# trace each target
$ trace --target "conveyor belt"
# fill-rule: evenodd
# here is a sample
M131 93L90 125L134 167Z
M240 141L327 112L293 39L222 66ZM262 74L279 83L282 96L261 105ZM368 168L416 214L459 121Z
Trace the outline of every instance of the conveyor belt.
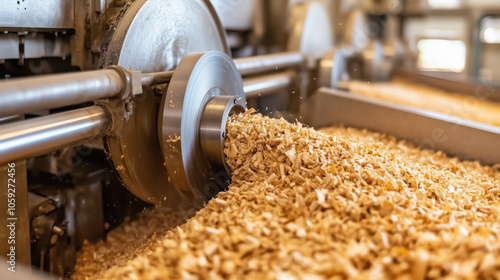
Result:
M302 108L302 116L301 121L316 128L342 124L348 126L381 132L412 141L424 148L442 151L465 160L478 160L485 164L500 164L500 150L498 146L500 142L500 128L427 110L416 109L411 107L392 104L384 101L375 100L341 91L321 87Z

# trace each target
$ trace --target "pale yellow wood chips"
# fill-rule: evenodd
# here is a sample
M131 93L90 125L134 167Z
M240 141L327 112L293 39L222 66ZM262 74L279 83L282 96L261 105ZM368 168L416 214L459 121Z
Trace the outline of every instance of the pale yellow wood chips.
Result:
M80 254L75 280L94 274L105 279L222 279L393 279L464 279L477 278L492 279L500 277L500 167L487 167L471 162L462 162L431 151L422 151L408 144L382 134L343 128L328 129L326 133L247 112L229 122L226 143L227 161L234 171L232 183L228 191L221 193L184 225L178 227L140 247L135 258L111 267L97 265L91 254L98 247L88 245ZM101 244L99 246L119 247L120 242L111 245ZM109 257L104 253L101 258L117 258L112 253ZM97 272L108 269L102 275Z
M487 87L478 88L477 96L467 96L448 92L427 86L413 83L402 79L397 79L391 82L370 83L359 81L352 81L347 85L352 93L382 100L401 105L409 106L438 112L495 126L500 126L500 104L488 101L483 99L489 95Z

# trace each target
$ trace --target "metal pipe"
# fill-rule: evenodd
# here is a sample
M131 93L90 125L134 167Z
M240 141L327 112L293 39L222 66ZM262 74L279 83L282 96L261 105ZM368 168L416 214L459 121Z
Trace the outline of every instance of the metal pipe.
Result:
M277 90L287 88L292 85L294 79L296 75L296 73L292 71L282 72L282 73L266 75L257 77L244 79L243 84L243 90L245 93L247 98L252 98L260 96L271 93Z
M0 124L8 122L19 119L22 116L20 115L15 115L11 116L5 117L0 117Z
M20 121L3 125L0 126L0 164L11 162L22 159L26 159L46 154L69 145L78 143L79 141L91 139L106 131L109 126L110 122L108 115L104 109L98 106L92 106L85 108L46 116L24 121Z
M43 76L31 78L15 79L0 83L0 117L4 117L14 115L39 111L39 110L55 108L78 104L115 96L124 90L126 85L118 71L111 69L103 70Z
M276 70L282 70L283 68L290 67L299 66L303 64L306 60L304 55L300 53L296 52L290 52L288 53L282 53L266 55L235 59L233 60L237 68L242 76L253 74L266 72Z
M142 80L142 86L152 86L165 83L170 82L171 79L174 73L174 71L167 71L165 72L158 72L152 73L142 74L141 78Z

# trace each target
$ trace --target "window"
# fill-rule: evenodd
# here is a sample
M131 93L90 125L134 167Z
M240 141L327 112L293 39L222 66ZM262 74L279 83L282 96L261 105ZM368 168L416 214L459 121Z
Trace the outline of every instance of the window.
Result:
M461 72L464 70L466 62L466 47L464 42L459 40L428 39L422 39L418 41L418 48L419 54L417 66L420 70L435 71L457 72Z
M430 8L437 9L453 9L461 7L461 0L428 0L428 4Z

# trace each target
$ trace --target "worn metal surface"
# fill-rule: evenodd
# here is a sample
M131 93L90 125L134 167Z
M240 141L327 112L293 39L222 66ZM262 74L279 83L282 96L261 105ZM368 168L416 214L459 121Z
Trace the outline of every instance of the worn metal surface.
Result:
M109 118L105 110L98 106L94 106L85 108L28 120L11 123L0 126L0 164L11 162L16 160L25 159L45 154L75 143L93 138L106 132L109 126Z
M224 167L207 159L207 155L203 152L200 143L200 124L203 118L203 112L209 100L215 96L228 96L237 97L234 101L234 105L239 105L244 108L245 102L241 77L230 57L218 51L204 53L194 53L184 57L175 72L169 85L167 93L163 95L159 117L159 138L169 176L173 184L181 194L193 204L200 206L225 188L224 184L230 179ZM214 125L221 128L221 122ZM220 131L220 135L226 131Z
M186 54L195 51L222 50L228 51L225 40L225 34L217 18L208 1L196 0L179 1L173 0L137 0L129 6L127 10L120 16L116 24L112 26L107 41L107 46L101 58L101 65L108 66L114 64L146 73L172 70Z
M441 150L452 156L455 156L463 160L478 160L484 164L495 164L500 163L500 128L450 116L434 112L396 105L352 95L348 93L321 87L302 107L302 116L301 121L316 128L342 124L349 126L387 133L399 138L410 140L424 148L435 150Z
M74 22L74 1L62 0L46 0L42 1L38 0L20 0L18 1L2 1L0 12L0 30L9 30L9 27L26 28L44 28L65 29L69 29L73 28Z

